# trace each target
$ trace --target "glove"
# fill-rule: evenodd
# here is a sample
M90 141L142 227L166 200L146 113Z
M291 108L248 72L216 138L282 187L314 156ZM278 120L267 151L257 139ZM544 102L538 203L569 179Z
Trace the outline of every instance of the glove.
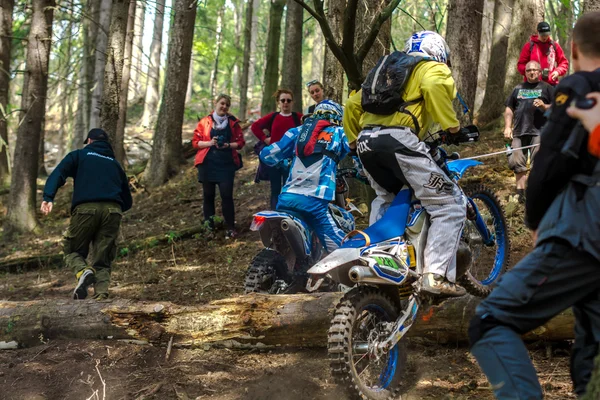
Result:
M478 141L479 137L479 132L478 128L474 125L470 125L460 129L457 133L453 134L447 131L443 131L440 135L443 144L450 145L458 145L464 143Z
M291 163L291 159L285 159L281 161L280 161L277 166L280 170L285 171L289 170Z

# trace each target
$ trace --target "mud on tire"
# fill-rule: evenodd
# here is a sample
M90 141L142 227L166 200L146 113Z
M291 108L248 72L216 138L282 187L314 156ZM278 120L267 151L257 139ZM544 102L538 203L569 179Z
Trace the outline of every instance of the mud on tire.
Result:
M381 322L394 322L398 316L398 311L391 299L376 289L363 287L353 289L342 298L336 307L328 334L328 351L331 373L336 383L344 388L352 399L360 399L385 400L394 398L400 389L400 382L403 375L406 363L406 349L403 339L384 357L383 367L378 377L381 386L375 387L367 385L357 368L361 367L367 357L356 353L353 348L354 344L365 340L364 334L368 330L361 329L365 316L374 316L369 322L376 318Z
M276 251L269 249L263 249L252 260L246 274L244 289L245 294L254 292L268 294L274 283L278 279L282 279L289 283L286 272L287 266L285 259Z
M495 246L491 247L482 247L483 251L479 254L469 245L472 252L473 262L468 271L457 279L458 283L466 289L472 295L483 298L490 294L499 277L505 272L510 262L510 238L503 207L495 193L485 185L468 185L463 188L466 195L475 201L486 224L495 237ZM469 220L466 224L473 224Z

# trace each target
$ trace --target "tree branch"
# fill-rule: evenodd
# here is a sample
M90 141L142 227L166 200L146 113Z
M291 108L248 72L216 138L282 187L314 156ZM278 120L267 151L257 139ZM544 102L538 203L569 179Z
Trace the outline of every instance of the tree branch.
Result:
M375 19L372 26L370 31L362 45L360 47L356 55L357 62L361 66L366 56L373 45L379 33L381 27L386 20L390 18L392 13L396 8L399 4L401 0L392 0L380 13Z
M358 0L348 0L346 7L344 11L343 22L342 47L343 51L347 57L354 56L355 33L356 29L356 20L357 8Z

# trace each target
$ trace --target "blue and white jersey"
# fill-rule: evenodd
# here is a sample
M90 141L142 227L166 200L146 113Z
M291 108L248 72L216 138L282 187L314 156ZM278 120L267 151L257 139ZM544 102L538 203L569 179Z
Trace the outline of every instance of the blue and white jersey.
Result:
M324 199L330 201L335 199L337 163L331 157L324 155L314 162L314 157L302 158L296 156L297 143L300 132L299 127L288 130L281 140L266 147L260 152L260 159L269 166L273 166L286 159L293 158L288 179L281 193L292 193ZM327 142L326 150L336 155L340 161L350 152L348 141L342 127L330 125L319 133L319 142Z

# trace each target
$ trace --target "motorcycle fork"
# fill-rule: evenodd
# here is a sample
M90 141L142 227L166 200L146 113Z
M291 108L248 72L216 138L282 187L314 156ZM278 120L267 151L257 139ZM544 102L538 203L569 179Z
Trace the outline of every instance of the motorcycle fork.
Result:
M470 198L468 198L469 206L473 208L474 212L474 217L475 225L483 240L483 242L486 246L490 246L494 244L494 239L491 234L486 225L481 215L475 202Z
M408 306L403 310L401 314L393 325L391 332L386 339L376 344L373 349L378 356L381 356L391 350L402 338L407 332L415 321L419 308L419 301L417 295L415 294L410 296Z

